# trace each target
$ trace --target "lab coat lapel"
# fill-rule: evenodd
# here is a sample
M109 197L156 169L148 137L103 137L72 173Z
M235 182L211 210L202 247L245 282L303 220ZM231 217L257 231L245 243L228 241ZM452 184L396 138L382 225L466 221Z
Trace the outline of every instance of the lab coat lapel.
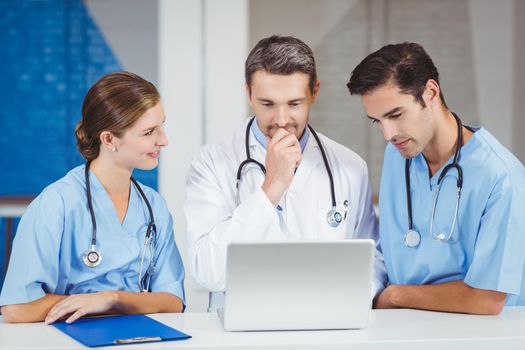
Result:
M298 167L293 180L290 186L289 191L296 192L301 192L307 185L308 179L311 173L322 161L322 156L318 145L314 137L310 134L308 141L302 155L302 160L300 166Z
M266 151L263 147L257 140L254 135L253 132L250 132L249 137L249 141L250 153L252 158L258 161L265 166Z
M242 200L253 193L255 189L260 188L264 180L265 175L263 173L257 165L253 163L248 163L243 167L241 175L241 181L239 189L239 199ZM250 131L248 143L251 158L265 165L265 161L266 153L263 147L260 145L251 132ZM244 136L238 138L237 143L238 151L237 160L239 164L246 159L245 144ZM245 124L244 129L245 131L246 126ZM235 167L235 173L237 171ZM238 146L242 145L242 147Z

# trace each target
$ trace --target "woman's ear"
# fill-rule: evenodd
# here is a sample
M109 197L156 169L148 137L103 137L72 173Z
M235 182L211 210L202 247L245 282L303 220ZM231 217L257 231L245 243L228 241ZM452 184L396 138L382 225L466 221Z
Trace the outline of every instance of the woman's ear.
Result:
M116 152L117 151L116 138L110 131L104 131L100 134L100 138L101 146L106 148L111 151Z

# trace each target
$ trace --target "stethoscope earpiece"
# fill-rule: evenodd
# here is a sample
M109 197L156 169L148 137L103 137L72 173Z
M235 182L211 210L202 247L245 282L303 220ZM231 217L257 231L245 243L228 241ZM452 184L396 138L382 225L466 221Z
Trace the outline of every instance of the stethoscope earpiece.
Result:
M435 238L436 240L444 242L447 241L447 238L444 233L439 233L439 234L435 236Z

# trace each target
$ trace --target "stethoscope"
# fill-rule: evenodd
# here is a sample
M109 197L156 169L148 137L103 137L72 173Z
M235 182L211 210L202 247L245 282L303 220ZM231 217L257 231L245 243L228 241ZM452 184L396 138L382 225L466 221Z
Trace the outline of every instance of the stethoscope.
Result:
M458 116L452 112L458 128L456 149L452 163L448 164L442 171L438 179L436 189L434 194L429 232L433 239L442 242L449 242L453 234L457 221L462 185L462 169L459 164L460 154L463 139L462 124ZM435 213L439 196L442 181L450 169L456 169L458 174L457 181L457 190L455 211L451 229L447 236L443 231L435 235L433 231ZM410 191L410 160L406 158L405 165L405 173L407 200L408 220L408 230L404 236L404 242L407 247L415 248L419 246L421 239L420 233L413 228L412 205Z
M149 291L149 282L156 269L154 259L154 247L156 240L157 232L152 209L150 204L142 189L132 175L130 178L136 188L147 206L150 218L143 247L141 253L141 260L139 270L139 280L138 285L141 292ZM98 266L102 260L102 254L97 250L96 243L96 233L97 229L90 188L89 171L90 162L86 162L85 171L86 192L89 211L91 216L92 226L92 230L91 249L83 253L83 261L86 266L92 268ZM149 267L143 276L143 266L146 250L149 252Z
M339 226L342 220L342 215L336 210L336 200L334 186L334 182L332 174L325 151L319 138L313 128L309 125L307 125L310 131L316 140L321 152L326 170L329 178L331 195L332 208L328 211L326 216L328 225L334 228ZM250 163L256 164L265 175L267 173L264 165L251 157L249 147L249 137L251 126L256 118L252 117L246 128L245 141L246 159L242 162L240 164L237 171L237 180L236 184L237 198L238 205L240 201L239 196L239 190L242 170L244 166Z

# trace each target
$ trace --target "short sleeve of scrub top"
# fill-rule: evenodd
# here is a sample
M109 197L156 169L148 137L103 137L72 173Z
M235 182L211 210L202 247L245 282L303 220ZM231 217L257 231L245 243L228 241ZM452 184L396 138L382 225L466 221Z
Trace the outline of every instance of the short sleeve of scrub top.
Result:
M498 181L491 192L481 219L479 230L472 261L464 280L469 285L476 288L502 291L514 295L520 295L521 290L525 257L525 216L523 211L525 207L525 192L523 187L513 186L509 176Z

